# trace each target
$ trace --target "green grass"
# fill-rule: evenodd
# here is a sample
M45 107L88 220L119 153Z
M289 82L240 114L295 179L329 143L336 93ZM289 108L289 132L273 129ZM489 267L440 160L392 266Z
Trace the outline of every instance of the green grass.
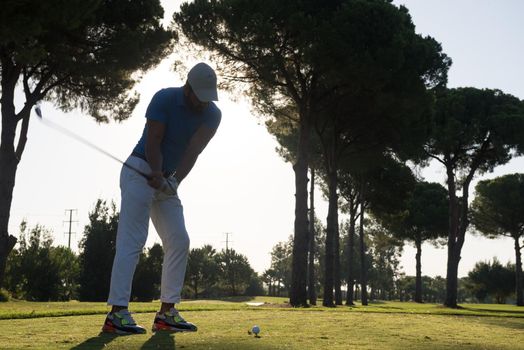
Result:
M446 308L438 304L421 304L409 302L373 302L368 306L362 306L358 304L352 307L340 306L336 308L328 308L316 306L300 310L310 311L349 312L394 313L477 316L518 317L524 318L524 308L511 305L487 304L463 304L457 309ZM0 303L0 320L9 319L87 315L105 314L108 310L107 304L98 302L41 302L12 301ZM208 300L184 301L179 308L183 311L216 311L221 310L225 311L275 308L282 310L297 310L286 304L288 298L268 297L234 297L218 300ZM156 312L159 303L135 303L130 303L130 309L134 312L139 313ZM264 302L265 306L257 307L247 306L246 302Z
M232 349L440 349L524 349L524 309L509 305L464 304L461 309L453 310L432 304L423 304L390 302L374 303L367 307L362 306L329 308L317 307L293 309L282 303L287 299L259 297L254 299L237 298L233 299L201 301L188 301L182 303L183 316L199 325L198 333L170 335L165 333L117 337L100 334L100 329L107 307L102 303L37 303L12 301L0 304L0 349L6 349ZM131 310L140 312L134 315L139 323L149 328L158 303L134 303ZM260 339L246 333L256 323L262 330ZM268 303L259 307L246 306L245 301L262 301Z
M6 302L0 303L0 320L7 319L14 319L47 317L106 314L108 310L108 306L104 303L98 302L39 302L17 301ZM238 310L251 308L244 302L265 302L269 305L283 303L285 299L272 297L233 297L220 300L210 300L184 301L180 309L186 311L229 310ZM154 312L158 309L158 303L144 302L146 303L134 302L130 304L130 309L135 313Z

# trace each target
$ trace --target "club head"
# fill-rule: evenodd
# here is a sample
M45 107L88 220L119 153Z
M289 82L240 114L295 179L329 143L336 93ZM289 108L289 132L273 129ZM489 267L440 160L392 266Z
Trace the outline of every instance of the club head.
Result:
M42 119L42 115L40 106L38 105L35 106L35 111L37 115L40 119Z

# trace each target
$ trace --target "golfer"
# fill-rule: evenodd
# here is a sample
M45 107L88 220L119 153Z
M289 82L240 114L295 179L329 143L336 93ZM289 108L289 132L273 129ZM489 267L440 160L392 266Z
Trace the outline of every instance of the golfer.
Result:
M120 176L121 198L121 207L117 232L116 253L113 264L108 304L113 307L108 314L102 329L105 332L124 334L145 333L145 329L134 321L128 309L133 277L138 260L146 242L150 217L161 239L164 252L161 281L161 306L153 322L152 331L197 331L197 326L184 320L174 306L180 302L189 249L189 238L185 227L182 204L176 192L176 188L191 171L199 155L214 135L221 119L221 112L212 101L217 101L217 79L214 70L206 63L198 63L189 72L184 86L161 89L155 94L146 111L146 124L141 138L126 162L151 176L149 180L124 165Z

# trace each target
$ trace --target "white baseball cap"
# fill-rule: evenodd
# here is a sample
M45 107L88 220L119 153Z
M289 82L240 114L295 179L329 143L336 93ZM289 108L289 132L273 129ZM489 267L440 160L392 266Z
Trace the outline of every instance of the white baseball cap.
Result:
M216 75L214 71L210 66L205 63L198 63L190 70L188 74L187 81L191 87L196 96L201 102L218 101L217 86L217 79Z

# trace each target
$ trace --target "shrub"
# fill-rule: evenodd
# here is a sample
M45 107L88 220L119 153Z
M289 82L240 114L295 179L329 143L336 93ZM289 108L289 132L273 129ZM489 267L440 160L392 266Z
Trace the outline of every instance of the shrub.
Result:
M9 301L10 298L9 293L8 291L4 289L0 289L0 302L5 302Z

